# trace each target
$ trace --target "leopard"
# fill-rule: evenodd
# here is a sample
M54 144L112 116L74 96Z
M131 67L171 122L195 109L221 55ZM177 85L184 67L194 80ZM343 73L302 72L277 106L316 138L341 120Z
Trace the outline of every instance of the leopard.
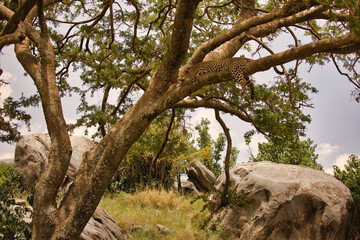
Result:
M245 93L246 87L250 87L250 96L253 101L255 96L254 92L254 88L253 84L249 78L249 77L244 75L243 72L246 64L252 60L247 58L241 57L237 57L235 58L231 58L218 60L214 60L202 62L197 64L191 68L185 71L179 78L181 79L190 78L188 79L198 80L199 76L211 73L220 72L230 72L232 77L236 80L236 82L240 84L242 89L239 96L241 96Z

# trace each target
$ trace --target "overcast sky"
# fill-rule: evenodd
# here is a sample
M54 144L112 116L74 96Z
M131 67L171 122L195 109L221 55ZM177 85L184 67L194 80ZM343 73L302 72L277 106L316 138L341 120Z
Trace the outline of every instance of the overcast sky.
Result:
M346 78L340 75L332 64L316 67L309 73L303 68L301 77L305 80L309 82L319 90L319 93L311 95L314 108L305 111L311 115L313 121L308 125L307 136L313 140L317 146L316 151L319 155L318 163L322 164L327 172L332 172L332 165L335 164L342 166L350 154L355 154L360 155L360 104L350 97L353 86L348 82ZM23 75L23 69L14 56L12 47L5 47L0 57L0 66L4 71L1 78L11 84L0 88L0 104L5 97L12 96L15 98L20 96L22 92L27 96L34 93L36 89L31 79ZM236 118L229 115L222 115L231 131L234 146L240 148L240 154L238 162L247 162L249 155L248 149L244 143L243 133L251 129L250 125ZM201 118L208 118L212 122L210 126L210 132L214 140L222 130L220 126L215 119L213 110L203 109L193 113L194 116L192 121L193 125L200 123ZM32 115L31 128L31 133L47 132L41 108L36 108L29 111ZM73 122L76 118L76 110L77 104L74 104L75 98L63 99L64 114L67 122ZM0 159L5 158L13 158L15 145L0 143ZM251 146L251 150L255 155L257 152L257 143L265 140L261 135L255 135ZM258 74L254 77L266 82L267 79L271 80L273 74L270 69L268 72ZM27 135L28 133L25 127L22 132ZM77 131L76 134L80 135L82 131Z

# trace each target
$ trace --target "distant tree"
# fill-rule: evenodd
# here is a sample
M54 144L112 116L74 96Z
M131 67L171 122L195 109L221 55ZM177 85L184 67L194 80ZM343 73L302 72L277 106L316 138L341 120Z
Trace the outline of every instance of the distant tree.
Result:
M213 155L212 153L213 163L212 170L216 177L218 177L222 171L222 168L220 163L222 162L222 154L225 148L225 144L226 138L224 133L220 133L215 141L213 141Z
M291 164L296 165L307 166L312 168L321 170L323 169L322 165L317 163L318 156L315 152L317 144L314 145L312 139L300 140L299 138L295 138L295 141L287 141L282 139L277 141L270 138L266 138L268 142L258 144L258 152L257 156L251 156L250 160L254 162L264 161L268 161L285 164Z
M359 211L360 209L360 157L354 154L351 154L348 159L346 164L345 165L345 170L341 170L338 166L334 165L333 164L334 176L341 181L349 188L351 192L358 209Z
M15 202L14 198L18 195L23 192L20 182L21 175L15 171L14 166L10 165L0 162L0 228L0 239L20 239L31 239L31 223L24 222L23 218L25 214L30 212L30 209L24 206L15 206Z
M236 159L237 161L240 151L240 150L235 147L232 147L231 152L229 166L231 167L235 165L236 163Z
M94 211L117 169L129 150L158 116L168 109L207 107L231 114L250 124L259 132L267 136L297 136L302 134L310 117L302 113L302 109L310 104L307 94L313 90L301 81L298 75L299 66L306 62L312 66L322 64L330 59L335 65L336 69L356 87L354 94L358 97L360 87L358 69L360 42L359 5L353 1L302 1L298 0L257 2L252 0L218 1L203 0L151 1L122 0L98 1L29 0L15 1L4 0L0 5L0 50L6 45L14 45L17 58L36 86L51 140L49 163L35 189L33 230L32 239L77 239ZM74 125L98 128L99 143L90 151L84 154L82 162L72 185L64 196L59 206L55 202L68 168L72 152L67 125L63 115L60 97L75 92L83 99L77 110L84 115ZM243 66L242 73L247 76L279 66L283 73L275 82L267 78L264 84L257 84L254 77L250 77L255 87L255 98L251 99L249 91L242 92L229 71L205 74L195 79L191 77L182 78L178 76L206 61L232 58L236 53L238 57L246 54L254 60ZM282 44L278 54L269 47L278 40ZM75 69L81 76L81 83L77 84L72 73ZM101 96L101 104L92 103L94 94ZM284 35L289 36L293 43L283 44ZM302 34L310 37L299 40ZM249 42L256 46L253 50Z
M33 106L37 106L40 100L37 95L30 97L26 97L22 96L19 100L16 100L11 97L6 98L3 102L0 100L0 142L4 142L11 143L16 142L20 137L20 133L18 129L24 124L28 128L30 128L30 122L31 116L22 109L24 107ZM8 84L0 79L0 88L4 85Z
M200 159L204 165L218 177L223 170L222 163L223 157L222 155L225 148L226 142L226 138L224 133L220 133L215 141L212 137L209 132L209 128L210 120L202 118L200 124L196 125L195 128L199 136L198 135L197 141L199 149L198 150L197 156L200 156ZM232 150L230 153L230 160L232 166L236 160L238 156L238 151L236 147L231 146Z
M197 141L199 149L201 149L212 145L212 140L211 136L209 132L209 127L210 121L206 118L207 119L202 118L200 124L196 125L195 128L199 136L198 135Z

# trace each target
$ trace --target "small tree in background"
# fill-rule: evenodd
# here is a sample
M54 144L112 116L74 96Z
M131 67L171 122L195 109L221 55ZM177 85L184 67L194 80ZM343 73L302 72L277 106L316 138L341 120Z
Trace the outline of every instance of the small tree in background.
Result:
M360 157L354 154L351 154L348 159L346 164L345 165L345 170L341 170L338 166L334 165L333 164L334 176L341 181L349 188L351 192L358 209L360 209Z
M220 133L217 139L213 140L209 132L209 128L210 120L202 118L200 124L196 125L195 128L199 135L197 139L198 147L199 147L197 155L204 165L215 174L216 178L220 175L223 170L223 168L221 164L222 154L225 148L226 142L226 138L224 133ZM239 151L236 147L232 147L230 159L230 166L233 166L236 162L237 156L238 158Z
M15 209L13 206L15 203L14 197L22 192L22 189L20 183L20 174L14 170L14 166L5 164L0 162L0 239L17 239L22 240L27 239L31 239L32 223L27 223L23 221L23 217L24 213L29 210L24 206L17 206Z
M268 142L258 144L259 151L256 157L251 154L250 161L256 162L263 161L268 161L285 164L289 164L305 166L321 170L323 169L322 165L317 163L318 156L315 152L317 146L311 139L301 140L299 138L295 138L294 141L289 141L285 139L277 139L267 138Z

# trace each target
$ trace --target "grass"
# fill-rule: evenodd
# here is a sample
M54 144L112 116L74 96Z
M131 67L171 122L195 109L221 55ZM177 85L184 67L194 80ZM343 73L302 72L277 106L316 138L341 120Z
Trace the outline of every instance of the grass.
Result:
M199 200L191 205L192 198L179 195L179 194L172 191L169 192L161 190L148 190L150 189L132 194L121 193L115 196L105 195L101 201L99 206L106 210L115 220L116 223L124 230L130 238L135 240L156 239L179 239L183 240L192 239L201 240L210 239L219 239L213 231L200 229L200 226L209 214L207 211L201 211L204 205L203 201ZM171 229L171 234L164 234L156 228L156 224L160 224ZM131 231L135 225L147 226L148 231L140 229Z

